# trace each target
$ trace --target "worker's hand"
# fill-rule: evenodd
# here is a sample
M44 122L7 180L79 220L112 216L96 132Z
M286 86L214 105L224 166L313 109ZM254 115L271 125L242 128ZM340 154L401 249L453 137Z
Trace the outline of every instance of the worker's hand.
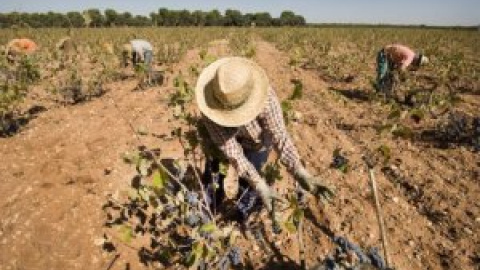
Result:
M272 189L267 185L265 181L260 181L256 184L255 188L262 200L264 204L268 211L269 212L273 211L272 210L272 206L275 201L283 201L283 199Z
M294 176L295 178L302 188L308 191L316 197L320 199L325 202L331 201L335 195L335 191L334 188L327 185L321 180L317 177L312 176L303 166L299 166L296 168Z

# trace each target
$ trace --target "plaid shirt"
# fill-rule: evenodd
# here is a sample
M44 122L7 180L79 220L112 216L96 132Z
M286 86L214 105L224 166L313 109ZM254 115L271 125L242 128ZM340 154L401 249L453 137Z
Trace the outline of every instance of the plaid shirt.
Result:
M255 183L261 179L259 174L251 163L245 156L243 150L250 151L256 151L263 147L269 148L273 145L279 154L281 162L285 165L289 172L293 172L300 160L297 150L289 136L286 129L280 104L274 90L270 88L264 110L253 120L247 124L239 127L224 127L217 124L203 115L204 122L212 140L226 156L236 169L239 177L243 177Z

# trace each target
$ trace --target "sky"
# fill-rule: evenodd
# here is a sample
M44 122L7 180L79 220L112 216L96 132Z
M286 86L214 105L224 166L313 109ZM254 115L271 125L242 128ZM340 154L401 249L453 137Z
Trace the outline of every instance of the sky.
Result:
M238 0L234 1L230 0L120 0L84 0L80 1L58 0L0 0L0 13L16 11L21 12L45 12L52 11L56 12L81 11L90 8L97 8L101 10L112 8L120 12L128 11L135 15L146 15L163 7L170 9L207 10L217 9L222 12L229 8L239 10L243 13L252 12L269 12L273 17L278 17L283 10L291 10L300 15L304 16L308 23L341 23L406 24L444 25L448 26L457 25L465 26L480 25L480 0Z

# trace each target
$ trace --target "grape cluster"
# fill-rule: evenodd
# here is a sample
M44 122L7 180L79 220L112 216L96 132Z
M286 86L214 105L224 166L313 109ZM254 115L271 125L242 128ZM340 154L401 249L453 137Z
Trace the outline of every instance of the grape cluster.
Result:
M371 264L379 269L384 269L386 268L386 264L383 259L383 258L379 253L379 252L378 248L374 247L373 247L369 249L368 253L369 259L370 257Z
M186 200L188 204L192 206L196 206L198 203L198 193L190 191L188 192L187 192L186 196Z
M443 139L447 142L460 142L462 138L467 132L467 121L466 117L459 114L450 114L448 120L448 121L443 131Z
M471 122L471 126L470 128L468 116L460 113L451 113L445 121L439 124L437 128L438 132L436 135L436 139L438 140L442 147L447 147L451 144L465 144L470 145L473 147L472 151L476 152L480 151L480 117L474 117Z
M245 193L238 203L237 208L243 220L246 220L248 217L253 211L255 206L259 200L258 194L253 190L248 188L246 189L242 189L241 187L241 191L240 194L241 194Z
M353 252L355 254L359 261L357 264L347 269L362 269L358 267L365 266L371 266L368 269L388 270L384 261L377 248L370 248L366 253L357 245L349 241L343 237L334 237L333 241L337 246L333 254L328 255L326 259L318 266L317 265L314 269L332 270L343 269L342 265L346 262L342 261L349 256L346 255Z
M238 247L235 247L231 248L228 254L228 256L232 264L232 265L237 266L241 264L241 249Z
M368 257L362 250L359 246L353 243L349 242L346 238L342 237L334 237L334 241L338 246L336 250L337 255L338 254L346 253L349 251L353 251L359 259L360 263L366 263L370 262Z
M333 160L331 164L332 167L338 169L342 168L343 167L348 164L348 159L340 154L340 153L333 155Z
M191 214L187 216L185 220L186 224L190 226L190 227L194 227L200 224L201 219L198 215L194 214Z

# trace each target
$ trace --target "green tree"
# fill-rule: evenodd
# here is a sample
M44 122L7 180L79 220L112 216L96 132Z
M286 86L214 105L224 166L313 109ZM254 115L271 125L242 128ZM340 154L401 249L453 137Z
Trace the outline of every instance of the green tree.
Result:
M222 22L223 18L221 14L218 10L215 9L207 13L206 18L206 24L204 25L211 26L217 26L222 25Z
M225 16L223 21L223 25L228 26L244 26L246 21L241 12L237 10L226 9Z
M100 27L104 26L104 17L101 12L97 9L90 9L86 11L86 13L90 19L90 27Z
M178 12L178 25L181 26L190 26L194 24L193 18L191 14L188 10L182 10Z
M257 27L258 26L262 27L267 26L271 26L272 24L272 19L271 15L267 12L262 12L260 13L255 13L254 16L254 21Z
M197 10L192 13L193 25L198 26L204 26L206 23L206 13L202 11L198 10Z
M78 12L68 12L66 15L69 21L71 26L79 28L79 27L83 27L85 23L83 16Z
M118 20L118 24L121 25L126 26L131 25L131 24L133 21L133 15L129 12L124 12L120 14Z
M110 26L110 27L114 26L118 24L119 16L117 12L115 10L111 9L106 9L104 13L105 15L105 26Z

